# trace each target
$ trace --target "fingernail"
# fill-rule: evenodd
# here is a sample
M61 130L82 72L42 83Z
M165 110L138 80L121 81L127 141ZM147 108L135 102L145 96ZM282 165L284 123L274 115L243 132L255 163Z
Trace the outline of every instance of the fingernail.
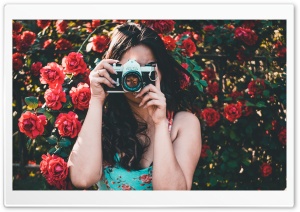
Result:
M117 82L113 80L112 79L112 83L117 84Z
M117 75L117 72L114 70L113 70L116 75Z

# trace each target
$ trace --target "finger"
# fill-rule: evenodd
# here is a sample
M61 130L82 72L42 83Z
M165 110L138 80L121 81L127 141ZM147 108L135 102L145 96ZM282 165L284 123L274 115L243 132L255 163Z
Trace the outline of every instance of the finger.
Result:
M93 83L95 83L96 87L98 87L102 85L100 84L104 84L112 88L115 88L115 86L107 79L103 77L99 77L101 78L94 78L90 81Z
M144 96L144 97L139 105L139 107L140 107L150 100L153 99L159 99L159 98L158 94L151 92L148 93L148 94Z
M151 106L158 106L156 107L161 108L165 107L166 103L165 105L165 102L158 100L150 100L150 102L149 100L143 108L147 108Z
M158 68L157 63L155 67L156 77L155 86L158 90L162 90L160 88L161 77L161 74L159 73L161 73Z
M134 96L137 98L144 95L145 93L152 92L156 93L161 92L152 84L150 84L146 86L137 94L139 95Z
M110 75L107 71L106 69L102 69L100 70L96 73L94 73L95 76L93 77L104 77L108 80L113 84L116 84L116 82L112 79Z
M102 60L93 70L94 71L96 71L104 68L108 70L110 73L115 74L116 74L116 72L110 64L116 63L120 61L117 60L111 59L104 59L106 60Z

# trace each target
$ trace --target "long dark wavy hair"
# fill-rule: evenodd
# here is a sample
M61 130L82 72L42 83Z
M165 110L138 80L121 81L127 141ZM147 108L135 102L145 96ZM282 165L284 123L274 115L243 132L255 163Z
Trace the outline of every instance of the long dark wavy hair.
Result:
M146 134L147 124L136 119L123 93L118 94L111 94L106 98L103 119L102 139L103 147L103 160L111 164L115 164L114 157L116 153L122 153L123 157L121 157L120 162L121 166L127 169L140 169L140 161L144 152L145 152L150 143L150 139ZM189 75L189 73L179 64L175 60L167 51L163 42L158 34L152 29L142 25L130 23L125 23L125 24L117 26L112 33L110 45L107 51L103 57L107 58L120 60L125 52L132 47L142 44L150 48L155 56L157 64L162 76L161 83L161 91L165 94L167 106L167 111L172 111L175 113L181 110L189 110L190 108L186 105L181 104L182 98L179 97L180 89L180 72L183 72ZM146 140L142 142L140 141L141 135Z

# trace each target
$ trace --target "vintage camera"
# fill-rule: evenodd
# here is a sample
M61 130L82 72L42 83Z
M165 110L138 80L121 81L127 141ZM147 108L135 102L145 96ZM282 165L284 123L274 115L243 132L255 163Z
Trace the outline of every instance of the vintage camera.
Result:
M130 59L124 64L123 65L116 63L113 64L113 69L118 73L116 74L110 74L111 78L118 83L115 86L115 88L111 88L107 86L105 86L106 91L109 93L115 93L134 92L138 92L144 87L149 84L153 84L154 85L157 78L156 79L155 70L155 63L146 64L145 66L141 67L139 63L132 59ZM99 58L95 62L96 64L100 62Z

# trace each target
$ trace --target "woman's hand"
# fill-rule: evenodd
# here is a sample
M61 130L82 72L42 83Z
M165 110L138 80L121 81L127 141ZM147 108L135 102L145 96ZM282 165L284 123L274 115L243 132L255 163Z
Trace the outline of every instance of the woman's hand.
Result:
M152 83L146 86L140 91L138 95L136 95L136 98L144 96L140 104L139 103L139 107L142 107L147 108L149 114L152 118L152 120L156 126L157 125L163 123L166 121L166 100L165 95L161 92L160 87L160 77L159 73L157 66L155 68L157 75L158 73L157 79L155 82L155 87Z
M103 84L107 85L109 87L113 88L116 83L112 78L111 78L109 73L113 74L117 74L116 72L110 64L116 63L120 61L117 60L111 59L103 59L91 72L89 76L90 81L91 97L92 98L99 98L102 104L104 101L108 94L103 88Z

